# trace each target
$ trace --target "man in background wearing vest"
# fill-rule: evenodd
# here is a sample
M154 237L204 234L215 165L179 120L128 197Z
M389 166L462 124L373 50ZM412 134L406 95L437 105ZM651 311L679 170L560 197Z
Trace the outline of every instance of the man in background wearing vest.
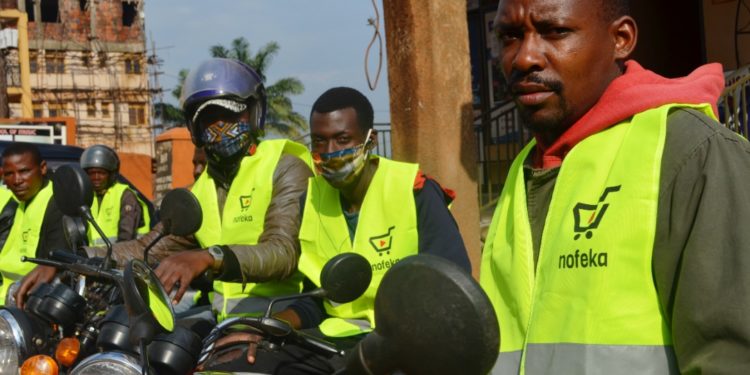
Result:
M277 315L297 328L335 343L341 348L351 348L374 328L374 298L381 280L388 269L405 257L416 254L432 254L450 260L470 274L471 268L462 238L448 207L453 198L453 192L442 189L438 183L424 175L417 164L394 161L371 154L377 139L373 125L373 109L368 99L358 91L347 87L335 87L323 93L313 105L310 122L313 159L319 175L310 179L304 200L300 233L301 253L299 268L316 288L320 286L320 274L326 262L342 252L355 252L361 254L370 262L373 273L371 284L363 296L352 302L335 306L326 300L321 307L318 301L310 299L299 301ZM240 359L254 364L252 371L274 373L290 368L307 373L329 374L343 365L343 359L336 357L329 359L295 346L287 346L284 351L260 354L255 362L256 337L245 335L250 344L247 355ZM217 370L247 370L247 363L233 363Z
M12 283L19 280L35 267L33 263L20 261L21 256L46 258L51 251L66 249L66 244L61 223L62 215L52 198L52 182L47 179L47 166L35 144L17 142L6 148L2 153L3 181L18 203L10 232L0 254L0 271L3 280L0 289L0 305L5 303L8 289Z
M685 78L666 79L627 59L636 46L637 28L625 0L500 0L494 25L500 44L500 65L521 115L535 137L513 163L488 234L482 258L480 279L496 310L502 336L495 374L586 374L747 373L750 363L750 248L750 189L750 144L715 121L715 106L724 82L719 64L704 65Z
M125 184L117 181L120 164L119 158L114 150L104 145L95 145L86 149L81 156L80 161L81 166L89 176L95 193L95 198L92 204L91 211L96 221L110 241L112 243L134 239L149 231L150 218L146 204L137 197L136 193ZM105 244L99 233L89 223L88 230L89 245L101 246Z
M203 62L189 73L182 88L181 106L186 116L193 143L205 149L208 163L192 190L200 202L203 214L203 225L195 235L186 237L170 236L161 240L150 252L150 262L161 261L156 273L168 293L175 291L174 300L179 302L192 280L207 272L220 282L214 284L213 306L220 319L231 315L262 311L267 305L268 296L299 292L302 278L297 274L299 215L299 197L305 191L307 179L312 175L310 154L304 146L285 140L259 140L265 120L266 96L261 77L248 66L235 60L215 58ZM119 243L114 246L113 257L118 264L124 264L131 258L142 258L144 246L155 238L158 225L153 231L136 240ZM105 249L88 248L89 255L103 256ZM38 279L42 281L52 279L47 270L40 270ZM19 293L27 293L34 283L28 282L19 287Z

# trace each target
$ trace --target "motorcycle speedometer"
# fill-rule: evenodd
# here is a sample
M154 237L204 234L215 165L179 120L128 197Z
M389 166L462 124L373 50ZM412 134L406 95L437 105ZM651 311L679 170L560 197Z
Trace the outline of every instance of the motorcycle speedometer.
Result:
M176 375L188 373L195 367L201 350L202 344L200 337L189 329L180 326L176 326L173 332L157 335L147 348L149 364L157 373L168 375Z
M78 294L71 288L63 284L56 284L48 294L43 299L39 308L39 311L53 322L62 326L67 327L78 320L82 316L86 301L83 297Z
M103 320L100 326L100 331L97 339L96 346L103 351L114 351L135 352L129 341L129 320L126 309L123 305L118 305L112 307Z
M40 307L45 296L52 290L52 285L45 283L43 283L29 293L24 309L42 318L47 319L47 317L40 311Z
M94 375L107 374L130 375L142 375L142 370L138 360L131 356L123 353L113 352L106 352L92 355L83 360L75 367L71 370L70 375Z

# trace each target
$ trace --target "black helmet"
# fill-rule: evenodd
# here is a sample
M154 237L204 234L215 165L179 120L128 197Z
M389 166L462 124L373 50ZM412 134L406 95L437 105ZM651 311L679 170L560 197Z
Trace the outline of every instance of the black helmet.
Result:
M217 105L238 113L248 109L254 114L251 119L251 127L258 130L262 130L264 125L266 112L266 98L265 89L261 77L249 66L237 60L221 58L213 58L202 63L196 68L190 71L183 84L180 100L180 105L184 112L187 124L194 144L200 147L204 145L200 135L200 130L196 126L195 121L202 110L208 105Z
M93 145L85 150L82 154L80 160L81 168L85 169L90 168L100 168L108 171L113 174L118 172L120 164L119 158L113 149L105 145Z

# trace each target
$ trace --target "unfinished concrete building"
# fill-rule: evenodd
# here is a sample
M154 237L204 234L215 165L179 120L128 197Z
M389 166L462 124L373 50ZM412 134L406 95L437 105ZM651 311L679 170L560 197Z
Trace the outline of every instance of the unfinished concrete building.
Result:
M150 94L146 63L146 51L142 0L18 0L18 9L28 15L29 62L33 112L33 117L55 117L66 116L75 118L77 125L76 144L84 146L100 143L110 145L119 151L153 156L153 139L150 123ZM19 66L17 52L12 51L7 57L9 69ZM21 104L10 102L11 117L22 117ZM9 71L8 78L12 81L16 75Z

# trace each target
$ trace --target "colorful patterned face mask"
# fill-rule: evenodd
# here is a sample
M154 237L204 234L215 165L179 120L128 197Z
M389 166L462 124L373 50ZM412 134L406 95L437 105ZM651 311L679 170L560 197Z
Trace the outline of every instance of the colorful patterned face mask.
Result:
M223 158L228 158L247 151L252 142L251 131L251 124L242 121L231 123L221 121L212 125L205 129L202 135L202 139L205 145L206 152Z
M371 128L367 134L365 142L357 146L328 153L312 153L314 163L318 172L334 187L346 186L354 181L361 173L369 157L369 153L373 146L370 137L372 130Z

